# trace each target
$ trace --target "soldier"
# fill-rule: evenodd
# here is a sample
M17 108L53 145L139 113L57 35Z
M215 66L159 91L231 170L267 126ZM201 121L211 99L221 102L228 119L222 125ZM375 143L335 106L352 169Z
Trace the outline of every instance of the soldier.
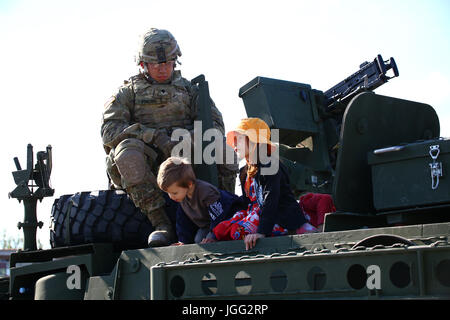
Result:
M181 128L193 131L195 118L198 118L197 109L198 88L182 77L180 71L174 70L181 51L173 35L166 30L152 28L143 35L136 58L137 65L140 66L140 72L124 83L105 105L101 132L104 148L107 154L107 171L112 187L118 189L125 189L137 207L147 215L155 230L149 237L149 247L167 245L176 239L171 223L164 210L165 202L162 191L157 187L156 176L160 164L171 155L172 148L177 142L171 141L170 136L175 128ZM234 192L234 188L238 165L236 163L229 165L218 165L219 188ZM211 100L213 126L224 135L224 126L222 115Z

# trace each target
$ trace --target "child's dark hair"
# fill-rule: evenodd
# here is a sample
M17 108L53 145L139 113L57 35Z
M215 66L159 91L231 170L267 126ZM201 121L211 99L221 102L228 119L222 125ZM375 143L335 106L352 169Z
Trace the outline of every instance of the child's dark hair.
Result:
M189 188L189 182L195 182L196 177L191 164L187 159L178 157L170 157L161 164L158 172L157 181L158 186L161 190L166 191L172 184L176 183L180 187L185 188Z

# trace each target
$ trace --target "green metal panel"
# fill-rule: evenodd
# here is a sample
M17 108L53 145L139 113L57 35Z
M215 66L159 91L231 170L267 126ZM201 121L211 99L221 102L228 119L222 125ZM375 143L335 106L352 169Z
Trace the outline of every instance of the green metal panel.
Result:
M201 121L202 127L202 132L195 132L195 135L203 138L199 141L201 144L202 155L205 148L208 144L203 140L204 133L209 129L213 128L213 124L211 106L212 101L210 97L209 88L208 82L206 80L204 75L202 74L191 80L191 83L198 86L199 91L198 96L198 109L199 119L196 120ZM208 182L218 187L218 179L216 163L211 164L207 164L203 163L203 155L201 159L202 160L202 164L194 164L194 168L197 178Z
M371 171L367 157L369 151L398 144L412 142L422 139L430 139L439 137L439 120L435 111L432 107L426 104L368 93L361 93L350 102L344 114L340 140L340 149L338 155L336 169L336 176L333 188L334 201L337 209L341 211L364 213L375 212L373 201Z
M290 182L290 186L297 197L304 192L324 193L331 194L332 190L332 179L331 172L315 170L316 168L304 165L304 162L308 164L312 162L301 161L305 158L286 158L280 156L280 160L286 167L288 171ZM306 148L296 148L297 150L306 149L310 151ZM291 159L295 159L296 161L289 160Z
M331 252L327 250L307 251L301 253L291 252L280 254L234 257L201 262L191 261L159 265L152 268L152 274L158 274L157 288L160 294L153 297L163 299L234 299L327 298L362 298L433 297L450 297L450 289L446 282L448 272L444 274L434 271L440 264L443 269L450 260L450 245L446 242L439 247L395 245L374 247L370 249L362 247ZM367 283L371 274L368 270L371 265L379 269L379 287L372 288ZM165 290L160 290L165 284Z
M313 107L311 100L311 86L304 84L261 77L257 77L239 89L239 95L243 100L248 117L257 117L263 120L272 128L280 129L280 142L289 145L294 146L306 138L319 131L317 109Z
M67 286L68 274L65 272L61 272L45 276L36 281L34 299L37 300L83 300L85 291L85 285L88 274L84 269L80 274L81 278L80 283L80 288L69 289Z
M74 297L74 293L63 289L64 282L61 277L68 278L70 274L65 273L68 267L72 265L80 266L91 276L111 272L118 257L118 253L113 252L112 244L91 244L85 245L54 249L15 253L11 255L10 286L10 294L13 299L32 299L35 295L35 283L40 279L49 275L59 274L54 278L50 278L49 281L42 281L38 293L38 297L55 296L51 293L45 293L45 288L53 282L59 284L59 289L67 293L60 299L70 299ZM75 296L80 296L76 292Z

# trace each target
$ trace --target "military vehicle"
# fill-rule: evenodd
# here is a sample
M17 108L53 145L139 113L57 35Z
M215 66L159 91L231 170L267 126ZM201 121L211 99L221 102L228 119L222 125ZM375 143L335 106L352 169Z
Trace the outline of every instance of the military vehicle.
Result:
M384 61L379 54L372 62L363 62L358 71L327 91L316 90L305 84L261 77L257 77L242 87L239 92L249 117L258 117L266 121L271 129L278 129L280 159L288 166L292 187L297 195L309 192L331 194L337 210L325 215L324 232L259 239L254 249L246 251L243 241L228 241L204 244L147 248L147 237L153 228L122 190L104 190L64 195L55 200L52 209L50 238L52 250L36 250L35 237L37 226L43 226L36 219L36 201L54 194L48 182L51 171L51 148L39 153L34 168L32 146L28 147L27 168L23 170L15 158L17 169L13 174L17 187L10 195L25 203L25 221L18 226L25 229L25 249L12 255L10 277L0 279L0 293L4 299L71 299L75 300L158 299L353 299L450 298L450 192L447 170L450 165L450 141L440 137L440 124L435 110L427 104L374 94L373 90L399 74L395 60ZM208 117L208 84L202 76L193 81L201 88L202 113L206 124ZM214 182L215 167L206 165L196 169L199 177ZM167 212L173 218L174 206L168 201Z

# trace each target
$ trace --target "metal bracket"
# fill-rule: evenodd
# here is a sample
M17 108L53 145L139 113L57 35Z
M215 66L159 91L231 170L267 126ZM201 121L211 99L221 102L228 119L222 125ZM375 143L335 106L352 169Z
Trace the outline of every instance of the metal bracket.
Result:
M23 229L24 235L24 250L31 251L37 250L36 239L36 235L37 227L42 228L43 222L37 220L36 208L38 199L40 202L45 197L53 196L54 192L50 185L50 178L52 167L52 148L49 144L45 152L41 151L37 153L37 161L33 168L33 148L31 144L27 144L27 168L23 170L17 157L13 158L17 170L12 172L14 180L17 186L13 191L8 194L9 198L16 198L19 202L23 201L25 210L24 221L18 224L18 229Z

